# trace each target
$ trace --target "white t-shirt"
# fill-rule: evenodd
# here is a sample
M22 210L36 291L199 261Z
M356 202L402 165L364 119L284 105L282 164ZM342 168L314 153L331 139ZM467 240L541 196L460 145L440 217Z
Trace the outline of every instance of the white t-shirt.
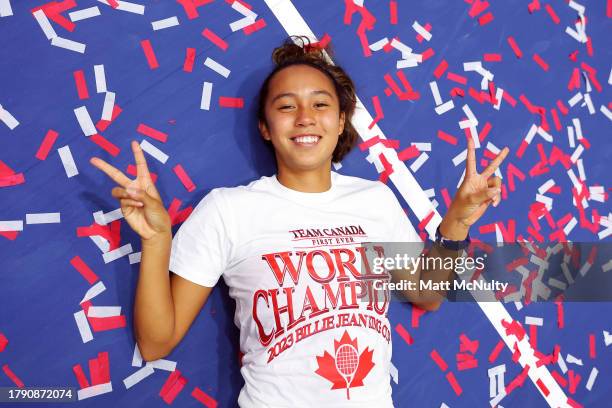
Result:
M370 288L376 276L364 269L370 262L361 261L376 256L373 249L359 243L393 241L422 242L391 190L384 183L332 173L330 190L319 193L300 192L283 186L275 176L263 177L245 186L214 189L202 199L173 238L169 270L188 280L212 288L222 275L229 288L229 294L236 302L235 323L240 330L240 347L244 354L241 371L245 383L238 400L240 407L392 407L390 380L391 334L387 315L388 303L386 297L375 299Z

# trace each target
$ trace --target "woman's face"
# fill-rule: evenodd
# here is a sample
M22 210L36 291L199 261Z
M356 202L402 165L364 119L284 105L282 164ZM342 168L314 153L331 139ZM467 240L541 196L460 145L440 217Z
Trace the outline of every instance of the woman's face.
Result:
M271 141L274 147L279 170L300 171L330 168L332 155L344 126L344 113L340 114L339 103L332 80L316 68L305 65L293 65L278 71L269 82L269 90L265 106L266 124L259 122L259 128L264 139Z

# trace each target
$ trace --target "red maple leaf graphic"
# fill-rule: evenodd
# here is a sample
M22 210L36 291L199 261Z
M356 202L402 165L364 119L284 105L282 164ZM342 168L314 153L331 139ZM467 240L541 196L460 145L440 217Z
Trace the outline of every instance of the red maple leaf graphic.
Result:
M322 356L316 356L317 360L318 368L315 372L326 379L332 382L331 390L338 389L347 389L347 399L350 399L349 390L350 388L363 386L363 380L375 365L372 360L373 351L367 348L357 357L358 346L357 339L351 339L346 330L339 341L334 340L334 357L326 351Z

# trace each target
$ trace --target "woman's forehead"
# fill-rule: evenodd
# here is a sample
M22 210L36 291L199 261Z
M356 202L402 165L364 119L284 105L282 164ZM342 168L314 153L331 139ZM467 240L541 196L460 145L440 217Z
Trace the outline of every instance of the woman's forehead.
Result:
M335 98L335 89L332 80L325 74L316 68L305 65L294 65L282 69L273 76L269 84L269 93L272 98L279 94L321 94L319 95L327 94Z

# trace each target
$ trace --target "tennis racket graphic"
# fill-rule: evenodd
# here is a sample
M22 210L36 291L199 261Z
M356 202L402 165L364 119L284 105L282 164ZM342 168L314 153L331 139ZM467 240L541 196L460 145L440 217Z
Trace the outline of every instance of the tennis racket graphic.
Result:
M357 371L359 359L358 353L355 347L349 344L344 344L337 349L335 359L335 364L338 371L344 378L346 382L347 399L351 400L349 392L350 388L350 384L356 371Z

